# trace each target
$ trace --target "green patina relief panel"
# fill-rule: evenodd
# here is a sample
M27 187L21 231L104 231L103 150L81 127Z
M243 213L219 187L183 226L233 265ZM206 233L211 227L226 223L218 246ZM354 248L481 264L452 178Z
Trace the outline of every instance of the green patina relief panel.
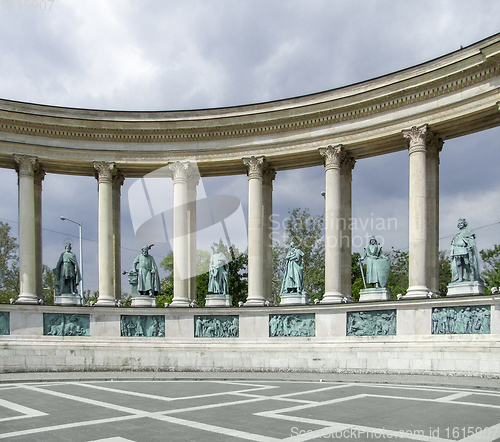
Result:
M225 338L235 338L239 337L239 315L223 315L219 316L213 315L194 315L194 337Z
M43 313L43 331L44 335L59 336L90 336L90 315L86 314L72 314L50 313Z
M165 316L161 315L121 315L121 336L132 337L165 337Z
M309 314L269 314L269 337L315 337L315 313Z
M479 306L469 307L465 306L457 307L437 307L432 309L432 334L490 334L490 326L491 312L489 304L488 306Z
M8 312L0 312L0 335L10 335L10 313Z
M378 310L374 311L347 312L347 336L366 336L389 335L396 335L396 310Z

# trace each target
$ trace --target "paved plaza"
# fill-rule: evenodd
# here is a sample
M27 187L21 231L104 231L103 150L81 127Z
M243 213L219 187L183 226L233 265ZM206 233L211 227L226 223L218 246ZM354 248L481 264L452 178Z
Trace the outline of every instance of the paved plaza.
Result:
M14 376L12 380L6 375L0 376L0 439L15 442L28 441L123 442L174 441L262 441L353 440L365 441L391 439L402 441L500 441L500 381L496 379L466 379L461 382L452 378L434 378L422 385L423 379L407 383L396 377L378 376L379 382L366 382L362 376L349 376L337 381L333 375L320 380L319 375L311 376L267 375L231 376L227 379L193 374L183 377L147 375L143 373L136 376L106 376L59 375L55 374L35 380L37 375Z

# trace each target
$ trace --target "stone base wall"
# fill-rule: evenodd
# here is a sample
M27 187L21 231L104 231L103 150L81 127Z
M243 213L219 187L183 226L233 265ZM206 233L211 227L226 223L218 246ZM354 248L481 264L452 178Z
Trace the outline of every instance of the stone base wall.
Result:
M9 334L0 335L0 372L61 371L118 371L123 370L166 371L280 371L447 374L500 377L500 297L482 296L467 298L349 304L322 306L206 309L192 308L143 309L92 307L60 307L0 305L0 315L9 316ZM454 311L461 313L467 308L474 312L479 308L489 312L487 327L472 326L468 333L461 333ZM142 317L156 336L124 336L127 332L122 317ZM76 336L47 335L58 330L43 323L55 314L63 314L70 326L65 328L67 332L83 334ZM303 336L279 336L270 322L273 316L289 324L288 331ZM377 323L373 336L352 324L360 318ZM239 329L224 337L201 337L203 320L210 333L222 335L232 325ZM439 314L457 324L446 326L435 321ZM77 314L89 320L89 326L78 329ZM219 324L229 315L230 321L224 330ZM394 327L384 325L386 320L393 321Z

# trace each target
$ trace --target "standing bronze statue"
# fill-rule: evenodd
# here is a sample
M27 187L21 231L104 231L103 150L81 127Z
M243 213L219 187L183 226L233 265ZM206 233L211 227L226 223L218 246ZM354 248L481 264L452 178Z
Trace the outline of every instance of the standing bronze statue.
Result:
M481 282L479 267L479 259L475 235L471 230L467 228L467 223L465 219L459 218L457 226L459 230L455 234L451 242L450 255L451 259L452 283L471 282Z
M133 263L132 269L137 275L137 290L141 296L147 296L154 297L161 292L159 275L157 266L153 257L149 253L149 249L154 245L145 245L141 250L141 254L137 256ZM130 277L132 272L129 272L129 279ZM135 280L135 273L134 275L133 274Z
M55 269L54 270L56 278L56 286L55 295L75 295L79 293L77 287L81 279L81 275L78 263L75 255L71 250L71 245L68 241L65 245L65 251L61 254Z

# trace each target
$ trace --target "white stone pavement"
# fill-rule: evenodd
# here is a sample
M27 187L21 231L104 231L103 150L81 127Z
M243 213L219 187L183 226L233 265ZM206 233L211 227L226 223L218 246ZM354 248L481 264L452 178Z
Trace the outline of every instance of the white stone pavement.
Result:
M49 376L25 375L2 375L0 387L0 440L19 441L129 442L198 440L207 441L301 441L331 439L364 441L383 439L394 439L400 441L500 441L500 383L498 379L425 376L376 376L342 375L342 380L317 379L313 381L307 379L317 375L280 374L281 380L269 374L218 373L209 374L200 380L200 373L94 373L84 379L86 373L61 373L61 381L47 380Z

